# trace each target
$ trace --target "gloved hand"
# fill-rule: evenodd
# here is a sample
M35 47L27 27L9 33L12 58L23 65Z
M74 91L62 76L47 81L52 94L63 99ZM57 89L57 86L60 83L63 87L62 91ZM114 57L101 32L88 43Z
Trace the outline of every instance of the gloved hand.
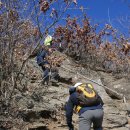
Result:
M69 128L69 130L74 130L74 128Z
M70 123L69 125L68 123L69 130L74 130L74 127L72 123Z

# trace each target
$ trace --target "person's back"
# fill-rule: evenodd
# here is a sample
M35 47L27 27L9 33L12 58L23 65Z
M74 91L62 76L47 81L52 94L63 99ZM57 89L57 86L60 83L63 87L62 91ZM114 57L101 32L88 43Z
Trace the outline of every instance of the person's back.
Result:
M102 130L103 113L103 109L102 107L103 103L101 98L100 97L101 102L95 105L91 106L89 106L79 107L79 103L80 104L78 99L79 93L74 89L76 89L75 87L71 87L70 92L70 96L68 102L66 104L66 108L65 106L66 111L67 125L68 123L69 130L73 130L72 118L74 106L76 108L76 112L78 108L79 120L79 130L90 130L92 122L93 124L93 126L94 130Z
M42 48L40 49L39 50L39 51L36 56L36 60L38 65L40 66L40 65L44 64L45 61L46 63L46 59L48 55L48 54L47 50L46 50Z

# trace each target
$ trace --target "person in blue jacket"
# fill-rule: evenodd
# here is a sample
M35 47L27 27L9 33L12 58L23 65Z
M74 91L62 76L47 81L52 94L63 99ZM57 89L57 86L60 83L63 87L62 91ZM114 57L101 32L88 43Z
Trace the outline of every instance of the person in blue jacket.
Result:
M52 44L52 39L53 41L52 36L48 35L45 39L44 44L44 46L40 48L36 56L37 63L42 69L44 73L43 76L43 84L45 84L45 81L48 85L49 79L50 65L49 61L48 63L48 58L50 54L51 54L53 49L51 48Z
M49 63L47 58L50 54L52 52L51 48L45 49L46 48L41 48L36 57L37 63L42 69L44 73L43 76L43 85L46 81L47 85L49 81L50 64L51 63Z
M103 115L103 102L101 98L99 99L101 100L100 104L98 104L94 106L88 106L80 108L78 112L79 116L79 130L89 130L91 129L91 125L93 122L93 126L94 130L104 130L102 129ZM76 87L77 87L83 83L77 83L72 87L70 87L69 91L70 95L68 100L65 106L66 114L67 124L69 128L69 130L74 130L74 127L72 123L73 110L74 108L75 107L79 105L79 102L77 96L78 98L78 93L75 91Z
M58 73L58 70L53 68L52 67L51 62L50 64L51 60L51 55L54 50L55 52L55 49L53 45L53 40L52 36L48 35L47 36L44 41L44 44L42 45L40 45L35 49L36 50L31 53L33 54L30 54L29 58L33 58L36 57L37 64L42 68L43 72L43 79L42 83L45 84L46 82L47 86L49 82L49 78L51 82L56 83L57 83L60 77ZM49 74L50 72L51 70L51 75Z

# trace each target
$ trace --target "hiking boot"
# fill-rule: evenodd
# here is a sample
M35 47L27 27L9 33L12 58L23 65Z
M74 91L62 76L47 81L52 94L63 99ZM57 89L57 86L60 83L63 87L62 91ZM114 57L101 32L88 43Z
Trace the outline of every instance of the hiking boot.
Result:
M41 84L44 85L45 85L45 81L41 81Z
M45 86L46 86L50 83L48 82L43 80L42 82L41 80L41 84Z
M58 83L58 80L54 79L49 80L53 83Z

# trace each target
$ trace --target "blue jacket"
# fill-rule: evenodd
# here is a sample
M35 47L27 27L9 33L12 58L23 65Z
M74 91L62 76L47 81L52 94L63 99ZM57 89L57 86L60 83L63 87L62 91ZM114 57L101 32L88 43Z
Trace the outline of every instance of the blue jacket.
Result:
M73 94L72 92L66 104L65 108L66 112L66 116L67 122L68 125L72 123L72 119L73 111L74 107L79 105L77 97L78 97L78 93L77 92L73 92ZM101 109L102 109L102 105L100 103L100 105L88 107L85 107L81 108L80 113L79 111L79 115L88 110Z
M43 65L45 61L46 64L46 60L45 59L48 54L48 51L47 51L43 49L41 49L38 53L36 58L38 66L39 65L42 63Z

